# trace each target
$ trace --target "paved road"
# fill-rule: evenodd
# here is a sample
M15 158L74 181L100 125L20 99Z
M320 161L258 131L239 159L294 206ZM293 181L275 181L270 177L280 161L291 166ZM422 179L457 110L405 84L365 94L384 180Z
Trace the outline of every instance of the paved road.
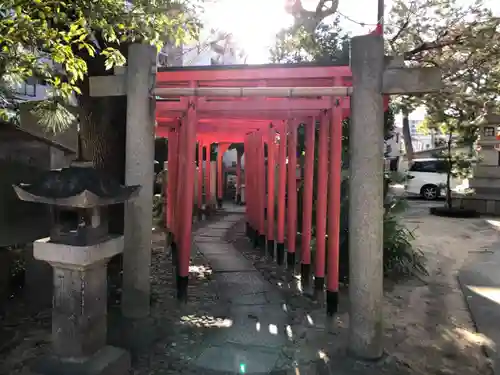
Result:
M409 217L420 216L428 213L431 207L441 206L444 204L444 200L428 201L418 197L407 197L407 203L409 207L405 212L404 216ZM405 195L404 189L400 184L395 186L391 187L391 193L397 196L401 196L401 197Z

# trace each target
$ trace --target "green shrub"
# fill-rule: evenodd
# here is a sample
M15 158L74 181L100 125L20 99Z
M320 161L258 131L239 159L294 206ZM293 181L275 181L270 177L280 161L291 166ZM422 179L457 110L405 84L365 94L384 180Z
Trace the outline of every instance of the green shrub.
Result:
M386 205L386 211L384 217L384 274L387 276L408 276L414 273L427 274L424 264L425 258L421 250L414 247L412 243L415 238L413 232L403 225L398 214L406 208L406 202L400 198L393 198Z
M164 199L162 195L158 194L157 194L153 196L153 224L161 228L165 228L166 222L165 224L164 203Z
M422 252L414 247L412 243L414 239L413 233L401 223L400 215L407 207L405 200L397 197L392 197L385 202L385 210L383 226L384 227L383 240L383 260L384 274L386 277L397 278L411 275L415 273L427 274L424 264L425 258ZM339 255L339 282L348 283L349 275L349 221L348 214L349 210L348 189L348 180L346 179L342 182L341 189L341 197L342 195L340 222ZM314 254L316 239L311 240L311 249Z

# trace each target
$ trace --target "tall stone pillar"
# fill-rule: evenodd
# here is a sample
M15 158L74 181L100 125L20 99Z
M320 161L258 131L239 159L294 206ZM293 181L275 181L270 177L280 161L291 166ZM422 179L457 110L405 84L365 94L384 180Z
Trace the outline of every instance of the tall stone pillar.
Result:
M154 149L154 129L155 121L154 100L150 96L150 91L154 84L154 77L152 69L155 56L153 48L148 45L134 44L129 47L127 70L127 117L125 182L129 185L141 185L142 189L134 202L127 203L125 207L125 243L123 265L123 281L122 312L125 318L143 318L149 316L150 306L150 274L152 226L153 175Z
M350 319L349 349L356 356L369 359L379 358L382 354L383 246L383 168L384 154L383 109L382 88L384 65L383 39L379 36L368 35L351 38L351 63L353 86L351 105L352 112L349 138L350 144L349 221L349 254L350 273L349 277Z

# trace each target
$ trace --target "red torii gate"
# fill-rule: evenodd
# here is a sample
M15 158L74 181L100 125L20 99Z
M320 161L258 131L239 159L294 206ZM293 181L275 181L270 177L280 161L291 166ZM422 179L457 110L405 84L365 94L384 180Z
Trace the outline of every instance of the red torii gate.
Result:
M269 255L273 256L276 248L277 263L283 264L285 257L285 218L287 231L287 265L295 268L295 253L297 205L296 201L297 127L302 122L306 127L306 148L302 242L300 257L302 282L307 285L311 269L310 241L312 223L315 123L320 121L317 193L317 246L314 272L316 289L323 290L325 271L325 258L328 259L327 272L327 310L330 315L338 309L338 267L342 120L350 115L349 88L351 84L351 72L349 66L326 66L295 64L279 65L275 64L251 66L220 66L164 68L157 73L155 94L157 98L156 115L157 122L156 135L169 139L168 165L169 169L167 196L167 227L173 235L173 250L177 266L177 290L179 299L186 300L191 246L192 213L194 200L195 150L198 141L199 162L197 205L202 206L203 152L205 147L208 162L211 143L218 143L223 151L218 154L221 162L223 153L230 143L244 143L247 226L247 233L264 251L267 245ZM210 166L206 165L205 186L208 203L212 193L210 189ZM267 194L265 183L264 143L268 145ZM278 187L275 193L275 169L273 165L278 165ZM274 220L275 197L277 197L277 221ZM327 250L324 243L326 233L329 239ZM284 200L288 186L288 205ZM219 172L219 188L223 177ZM265 206L269 208L265 217ZM222 197L220 189L218 198Z

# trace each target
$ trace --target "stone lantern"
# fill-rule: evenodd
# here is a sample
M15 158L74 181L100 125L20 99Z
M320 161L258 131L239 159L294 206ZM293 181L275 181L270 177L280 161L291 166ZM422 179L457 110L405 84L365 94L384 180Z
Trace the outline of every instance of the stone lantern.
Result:
M469 182L469 186L474 192L473 194L457 198L461 207L468 209L473 209L482 214L500 215L500 119L500 115L494 112L491 107L486 109L485 113L477 124L478 128L479 136L477 144L477 149L479 158L473 172L473 176Z
M35 365L34 371L39 374L104 374L123 375L128 374L130 366L130 355L124 350L106 345L107 329L107 262L113 256L123 252L124 244L123 236L110 234L108 230L108 206L125 202L138 194L140 186L123 186L107 176L93 168L90 162L74 162L70 167L47 172L36 182L30 185L22 184L13 186L20 200L50 205L53 221L49 238L37 240L34 244L33 250L35 258L49 263L54 268L54 289L52 319L52 341L53 353Z

